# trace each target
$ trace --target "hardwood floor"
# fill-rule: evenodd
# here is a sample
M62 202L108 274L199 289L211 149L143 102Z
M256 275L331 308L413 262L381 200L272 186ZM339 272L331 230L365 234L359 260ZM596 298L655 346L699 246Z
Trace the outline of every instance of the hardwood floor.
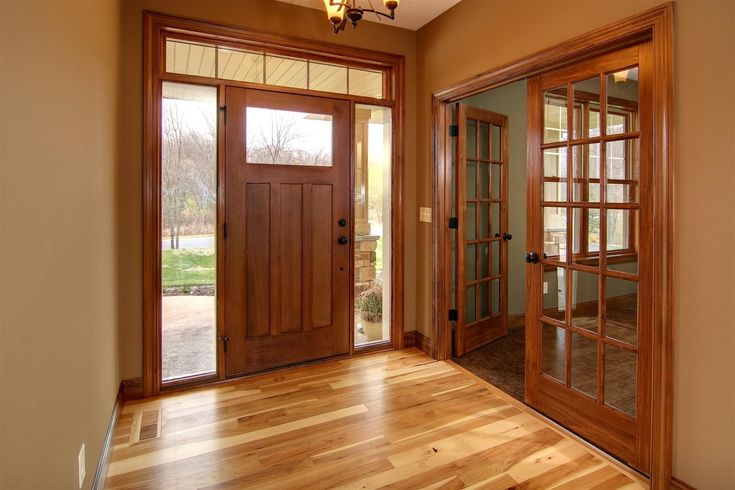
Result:
M450 362L436 361L414 348L328 362L269 374L230 383L126 403L116 429L106 488L242 488L275 489L340 487L353 488L559 488L644 488L648 485L518 405L509 397L495 392L485 382Z

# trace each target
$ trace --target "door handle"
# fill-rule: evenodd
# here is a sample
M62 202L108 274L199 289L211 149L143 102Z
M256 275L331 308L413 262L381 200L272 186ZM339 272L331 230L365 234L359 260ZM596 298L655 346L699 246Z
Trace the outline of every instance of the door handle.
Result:
M346 219L345 218L341 218L338 222L338 225L341 227L345 227L347 223Z
M540 260L539 255L535 252L530 252L525 255L525 260L527 263L531 263L535 264L539 262Z
M346 236L342 235L338 237L337 242L341 245L345 245L349 243L349 239Z
M504 232L502 238L504 239L502 240L508 241L512 240L512 235L510 233Z

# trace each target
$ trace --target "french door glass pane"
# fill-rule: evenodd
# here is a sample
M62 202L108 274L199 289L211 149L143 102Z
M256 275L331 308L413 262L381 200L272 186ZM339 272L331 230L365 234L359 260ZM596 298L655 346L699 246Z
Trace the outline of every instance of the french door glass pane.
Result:
M584 110L583 107L599 107L600 99L600 88L599 75L589 79L574 83L574 90L575 105L574 118L574 139L599 136L599 118L594 119L589 117L589 110Z
M477 126L476 121L472 120L467 120L467 144L466 155L468 159L473 159L473 160L477 158L477 147L476 145L477 141L476 136Z
M391 109L379 106L355 105L355 154L362 163L359 168L360 176L355 179L363 184L365 194L355 194L355 235L354 239L355 295L355 345L391 340L391 239L392 235L391 224L392 128Z
M606 344L604 358L604 403L617 409L635 418L636 410L637 353Z
M564 329L546 324L542 324L542 372L563 383L565 382L565 370L566 348L565 330Z
M606 149L607 195L606 200L610 203L633 203L638 201L638 182L639 178L638 171L639 149L638 138L620 141L608 142Z
M216 225L217 112L217 88L211 87L163 82L161 152L161 202L162 214L161 273L162 377L163 381L216 372L216 307L215 303L216 251L215 235Z
M479 255L479 268L478 279L482 279L487 278L490 274L489 266L490 252L490 242L483 242L478 245L479 249L478 253Z
M577 145L573 147L573 175L574 179L573 198L575 202L600 202L600 186L599 182L600 170L600 147L599 143L584 145ZM589 181L591 180L597 179L597 182Z
M477 190L477 171L476 173L477 166L476 162L472 161L467 162L466 171L466 193L468 199L475 199Z
M544 253L549 257L558 257L558 260L565 261L567 250L567 208L563 207L543 207L544 244Z
M465 315L466 323L474 322L477 318L475 309L476 303L476 290L475 286L471 286L466 288L466 306Z
M606 277L605 333L607 337L622 341L632 345L638 345L638 282L610 277Z
M599 308L599 283L597 274L577 271L573 271L572 276L572 325L594 332L598 332L599 328L598 322Z
M544 132L543 143L553 143L567 140L567 110L566 87L561 87L546 92L544 98Z
M467 281L474 281L476 278L476 244L471 244L466 246L465 261L465 275Z
M597 359L598 341L576 333L571 332L571 356L570 360L571 364L571 386L576 389L594 398L597 398Z
M564 323L566 312L566 268L557 267L548 272L544 272L544 281L546 285L543 304L543 315L547 317L555 319Z
M627 249L631 247L631 240L630 233L635 217L636 211L627 209L607 209L607 251L615 251Z
M500 274L500 241L496 240L491 242L491 273L493 276Z
M480 158L486 160L490 159L490 127L488 123L484 122L480 122L479 129L479 140Z
M489 294L489 282L482 282L479 286L479 310L480 310L478 319L482 319L487 317L490 315Z
M485 202L480 202L482 203L478 203L479 209L479 221L478 225L479 231L479 238L484 239L489 237L490 228L489 203Z
M502 165L496 164L492 164L491 176L492 178L491 183L492 181L491 187L492 191L491 194L491 198L495 200L500 200L502 197Z
M501 131L501 127L493 124L492 129L492 150L491 159L494 161L501 161L502 150Z
M491 235L499 234L498 235L502 234L501 225L500 215L500 211L501 203L491 203Z
M634 115L637 111L639 94L638 73L637 67L628 68L606 75L607 85L607 104L608 108L607 125L606 129L608 135L618 134L632 131L636 129L635 124Z
M479 177L478 181L479 187L479 198L484 199L488 199L490 196L490 164L481 162L479 164Z
M476 240L476 207L474 203L468 203L466 206L466 240Z

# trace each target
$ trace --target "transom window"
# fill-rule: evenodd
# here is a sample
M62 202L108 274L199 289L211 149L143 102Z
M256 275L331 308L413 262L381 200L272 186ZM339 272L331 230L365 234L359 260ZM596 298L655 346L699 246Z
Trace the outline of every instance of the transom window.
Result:
M165 69L167 73L178 74L308 90L351 95L379 99L386 98L384 86L387 77L384 71L361 68L302 57L281 55L258 50L247 50L213 44L168 38L166 42Z

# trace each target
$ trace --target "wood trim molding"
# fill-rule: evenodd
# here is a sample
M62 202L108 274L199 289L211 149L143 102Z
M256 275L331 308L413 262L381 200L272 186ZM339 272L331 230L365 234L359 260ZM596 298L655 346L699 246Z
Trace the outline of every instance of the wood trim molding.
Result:
M123 394L123 398L125 401L139 399L144 397L144 392L143 385L144 387L143 377L135 378L122 380L121 385L121 389Z
M356 96L316 92L293 91L316 96L347 100L354 103L391 107L393 119L392 215L391 270L392 283L391 294L392 347L398 349L403 348L404 284L404 178L405 56L275 34L232 26L144 11L143 90L143 289L143 363L142 396L150 397L165 389L209 382L211 378L186 380L181 383L161 384L160 283L161 258L160 253L160 195L161 176L160 159L161 151L159 138L161 122L160 112L161 82L165 80L218 86L222 103L225 86L248 86L247 83L163 73L160 67L164 53L161 41L168 35L234 46L256 46L260 49L270 49L358 66L382 70L387 74L385 98L379 100ZM217 207L218 269L217 277L218 285L224 284L224 254L221 246L222 242L224 215L224 166L220 161L218 172L220 194ZM217 301L218 335L224 333L224 299ZM218 380L224 380L223 346L218 342ZM280 87L258 85L251 87L260 90L278 92L291 91ZM221 137L218 146L220 155L225 154Z
M671 489L678 490L696 490L696 488L672 476L671 481Z
M403 333L403 344L404 348L408 348L413 347L416 345L416 331L407 331Z
M446 359L451 356L451 323L447 320L450 301L450 284L447 279L450 269L449 259L450 231L446 225L449 216L451 191L449 183L451 141L448 136L448 127L451 122L451 103L487 90L554 69L594 56L650 40L653 46L654 89L653 112L654 210L654 300L651 306L653 319L653 356L652 367L651 488L664 490L671 485L672 460L674 317L674 174L674 91L673 22L674 6L672 2L611 24L467 79L435 92L432 97L432 178L433 214L436 218L432 225L433 320L432 324L433 358Z
M408 331L404 333L404 348L415 347L421 350L425 353L431 356L432 354L432 342L430 338L426 336L422 333L418 331Z
M98 490L104 488L104 486L110 461L110 457L112 450L112 441L119 417L121 413L124 402L124 383L121 381L108 426L103 443L102 448L91 486L92 490Z

